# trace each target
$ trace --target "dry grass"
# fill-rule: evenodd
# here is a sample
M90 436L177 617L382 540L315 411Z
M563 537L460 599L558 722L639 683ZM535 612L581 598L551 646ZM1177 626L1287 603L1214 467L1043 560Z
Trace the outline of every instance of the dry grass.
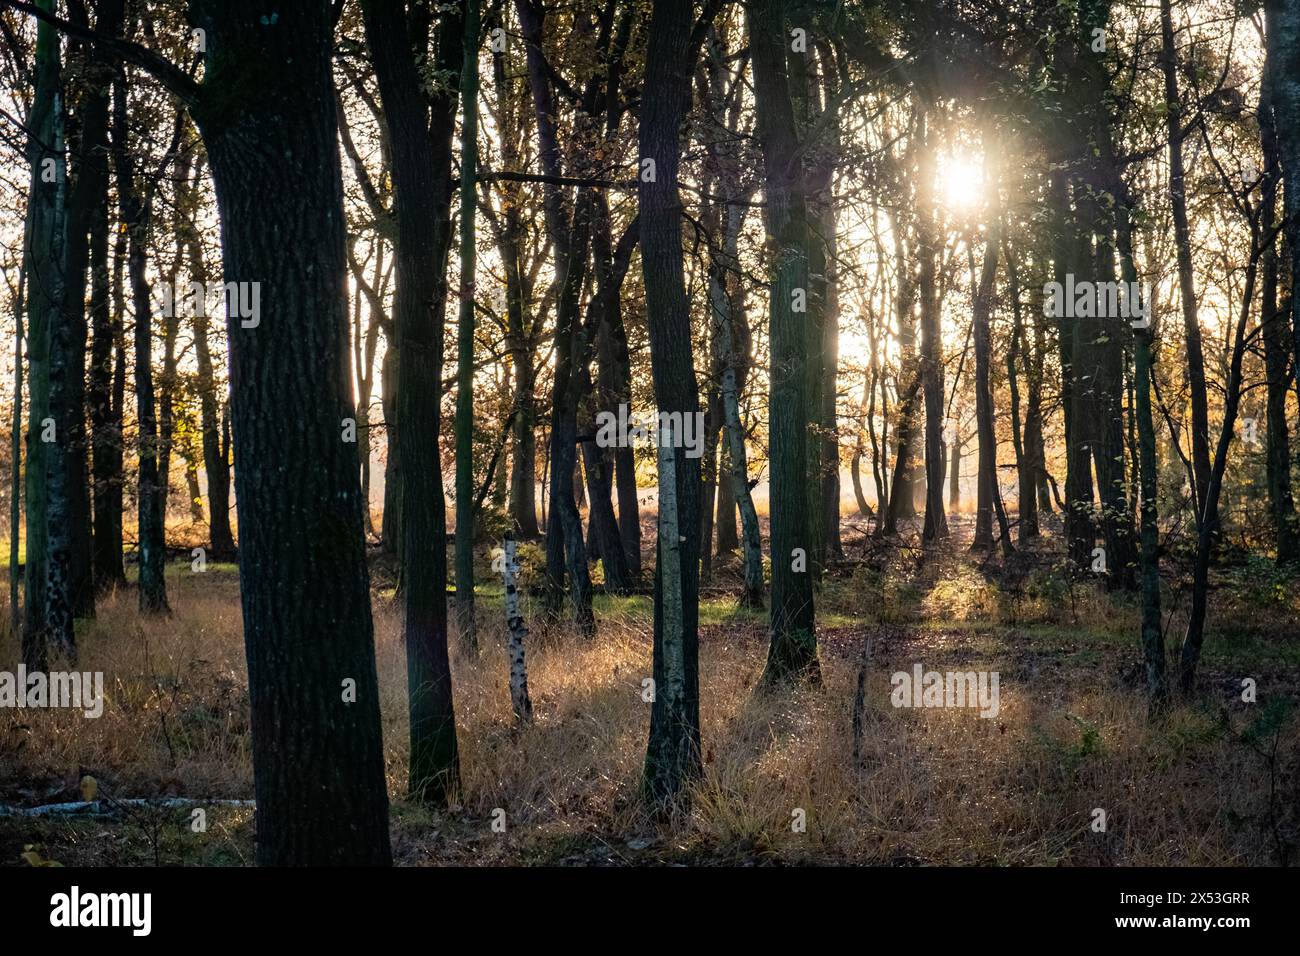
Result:
M636 797L650 708L641 698L641 680L650 674L649 606L645 599L600 599L600 635L590 644L535 622L528 654L536 722L519 731L511 719L498 596L486 593L479 604L486 647L479 659L453 661L463 777L461 804L437 814L404 802L406 735L404 661L393 600L376 596L375 617L395 852L403 863L838 863L1220 865L1277 863L1280 847L1294 841L1300 737L1294 718L1253 750L1241 735L1271 698L1296 698L1294 649L1282 634L1213 652L1207 660L1205 694L1158 725L1149 724L1133 666L1135 610L1076 583L1071 599L1046 577L1005 593L964 554L952 553L917 571L904 560L828 582L820 602L824 685L776 694L755 693L766 642L762 616L733 614L724 599L705 604L700 650L704 768L689 809L665 824L647 819ZM175 614L167 620L141 621L131 591L108 599L80 635L82 670L104 670L109 701L99 721L66 712L0 711L0 803L31 805L75 799L81 775L93 774L109 797L251 797L247 699L236 577L227 567L196 576L180 565L168 569ZM213 808L207 834L190 833L185 813L137 810L117 819L44 821L0 817L0 862L13 862L29 842L63 863L241 863L251 859L251 811ZM889 704L890 674L921 662L927 669L997 670L1002 710L993 720L972 711L895 709ZM853 763L852 712L862 641L873 636L860 766ZM1239 672L1260 680L1260 705L1241 704L1235 689ZM1091 830L1095 807L1106 810L1106 833ZM11 638L0 645L0 662L17 660ZM491 828L495 808L506 812L506 833ZM791 827L801 809L807 830Z

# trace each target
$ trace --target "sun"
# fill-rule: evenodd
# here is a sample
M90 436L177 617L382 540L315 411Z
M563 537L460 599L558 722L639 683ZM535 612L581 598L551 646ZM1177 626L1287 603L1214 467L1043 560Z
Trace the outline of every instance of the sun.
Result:
M936 173L937 192L944 205L952 211L966 213L977 210L983 203L985 196L985 177L982 157L965 152L953 152L939 155Z

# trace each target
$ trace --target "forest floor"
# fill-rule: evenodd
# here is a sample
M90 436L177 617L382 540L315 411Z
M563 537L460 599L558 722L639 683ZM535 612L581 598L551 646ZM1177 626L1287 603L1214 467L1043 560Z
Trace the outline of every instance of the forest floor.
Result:
M823 684L775 694L755 692L767 648L766 614L735 610L735 562L719 567L701 605L700 685L704 770L688 810L666 823L649 820L636 798L651 706L642 700L642 679L651 674L651 598L597 595L598 635L589 642L529 615L528 666L535 721L516 730L510 713L501 588L487 579L478 593L482 653L452 659L463 783L459 805L437 813L405 802L405 668L397 605L377 568L374 607L395 857L401 864L797 864L1272 865L1300 860L1300 646L1296 632L1300 587L1262 558L1217 570L1198 694L1157 723L1148 722L1137 643L1139 610L1133 598L1105 594L1095 581L1070 581L1047 544L1007 562L966 551L960 522L954 543L927 554L914 544L883 547L846 527L847 562L832 569L816 599ZM188 561L167 568L173 616L142 621L132 589L107 597L79 631L80 669L105 672L104 716L88 721L74 711L0 710L0 806L30 807L80 799L83 776L95 777L100 799L191 797L207 808L207 832L192 832L190 810L129 803L110 816L0 816L0 865L19 864L27 848L63 865L240 865L253 861L252 809L202 802L252 798L248 703L237 572L227 564L193 574ZM968 709L893 708L890 675L919 663L927 670L998 671L1000 708L994 719ZM1168 642L1176 645L1187 604L1181 576L1167 583ZM868 639L858 751L855 761L854 704ZM17 663L16 641L0 639L0 662ZM1257 681L1257 702L1241 700L1246 677Z

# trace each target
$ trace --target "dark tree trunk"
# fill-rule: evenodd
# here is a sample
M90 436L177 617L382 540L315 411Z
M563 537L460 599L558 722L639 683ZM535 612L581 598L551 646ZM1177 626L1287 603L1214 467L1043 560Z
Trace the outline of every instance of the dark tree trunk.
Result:
M93 334L91 350L87 396L91 426L93 521L93 578L98 591L109 591L125 583L122 550L121 494L122 442L120 419L114 414L113 387L114 353L122 315L111 306L108 237L109 225L106 193L98 202L90 226L90 268L91 280L90 317Z
M899 278L894 307L899 329L900 371L897 386L898 400L896 406L898 421L895 431L896 458L892 477L889 483L889 500L882 533L889 535L897 533L899 521L915 518L915 477L917 408L922 381L920 364L915 355L915 328L914 307L916 303L917 288L910 262L905 252L903 235L904 221L902 216L894 215L892 222L895 267Z
M942 358L941 317L936 271L941 249L936 232L935 213L931 187L934 173L933 140L928 131L929 117L923 116L921 122L922 155L918 188L917 241L919 259L918 286L920 300L921 338L920 358L925 410L925 433L924 444L926 500L923 533L924 541L934 541L949 536L942 491L944 480L942 435L945 412L944 404L945 394Z
M96 611L86 417L87 268L90 264L92 235L98 228L95 221L106 211L109 180L108 145L109 95L114 71L106 55L94 45L89 48L81 84L83 89L75 183L69 197L65 275L67 283L64 355L66 376L60 389L60 407L53 410L64 450L62 482L66 490L67 529L50 529L54 537L68 536L68 596L74 618L92 617ZM122 28L123 0L111 0L98 6L95 28L104 35L117 36ZM69 17L80 26L88 26L84 5L69 4ZM106 233L102 245L106 263Z
M169 611L165 582L165 486L159 474L159 439L152 370L152 315L151 292L147 275L147 249L154 187L137 179L127 148L128 87L125 71L119 75L114 92L114 130L122 132L122 142L116 143L118 192L122 223L128 236L127 269L135 322L133 341L138 438L138 537L139 607L143 613L164 613Z
M1291 361L1293 337L1288 315L1278 307L1279 263L1276 237L1270 235L1262 256L1261 324L1267 380L1267 430L1266 467L1268 492L1273 521L1277 561L1282 564L1300 559L1300 535L1292 492L1290 438L1286 417L1289 388L1292 377ZM1275 229L1278 184L1280 176L1277 133L1274 123L1270 77L1266 74L1261 85L1258 114L1265 169L1263 183L1261 220L1264 230Z
M1013 317L1013 325L1006 363L1010 396L1011 428L1016 459L1018 498L1018 537L1021 544L1039 535L1036 457L1037 449L1032 446L1035 439L1041 444L1041 414L1033 381L1032 354L1025 333L1018 269L1010 242L1004 242L1006 264ZM1029 383L1029 406L1022 422L1020 380L1017 370L1018 361Z
M297 3L281 8L277 22L268 25L264 6L245 0L193 0L191 14L207 36L205 79L194 110L210 158L223 229L223 265L227 283L260 283L260 317L248 328L238 316L228 317L242 601L252 719L252 747L257 808L257 861L263 865L389 864L391 859L384 763L356 445L342 440L342 421L352 415L345 285L345 224L331 67L333 21L327 4ZM428 592L445 601L441 580Z
M759 139L764 161L765 222L771 256L770 327L770 383L771 591L771 636L763 683L770 685L799 677L820 678L815 627L811 540L807 502L809 423L807 369L809 340L805 315L797 310L797 297L809 290L809 228L795 119L786 64L784 0L757 0L747 11Z
M1152 330L1148 328L1134 330L1134 412L1138 431L1140 488L1140 543L1139 556L1142 602L1141 646L1144 660L1150 712L1155 715L1164 709L1168 696L1164 635L1162 626L1159 566L1159 535L1157 506L1158 468L1155 425L1153 420L1151 400L1153 366L1151 347ZM1132 248L1131 203L1126 190L1121 188L1116 213L1116 235L1123 279L1133 283L1138 279Z
M119 231L114 242L113 263L111 277L108 260L109 205L105 201L92 223L91 240L92 295L91 306L93 336L88 395L92 425L95 576L96 586L109 591L126 584L123 556L123 498L124 476L123 414L125 390L124 273L127 237ZM125 134L114 130L114 139Z
M24 271L27 281L28 383L29 395L25 489L26 515L26 546L22 658L30 670L44 670L48 658L47 609L49 468L52 455L46 420L51 418L51 334L59 319L63 298L62 249L65 175L60 102L60 72L58 36L50 26L38 24L35 63L35 91L28 115L27 159L30 170L30 189L24 236ZM72 635L71 615L64 613L58 638L67 641ZM48 11L53 8L52 0L43 0L39 5ZM58 602L61 609L67 603L66 591ZM60 573L66 579L66 562ZM54 443L62 438L55 430Z
M654 161L655 175L639 180L642 263L655 398L660 411L694 416L700 409L691 345L691 325L684 276L678 172L681 153L680 129L689 101L689 79L694 67L689 41L693 7L691 0L662 0L654 6L646 49L646 73L639 132L640 158ZM701 493L699 460L687 457L681 441L660 434L658 451L660 488L655 583L653 671L655 691L643 778L643 794L652 805L662 808L681 797L686 786L701 770L698 673L699 517Z
M1057 323L1066 460L1065 528L1068 554L1076 570L1089 567L1094 540L1091 515L1093 499L1090 456L1086 439L1076 354L1080 323L1063 314L1055 317ZM1064 288L1068 275L1074 272L1076 259L1075 224L1069 201L1068 185L1064 173L1053 173L1049 180L1049 201L1053 216L1053 280Z
M1268 75L1274 128L1277 138L1278 156L1284 187L1283 221L1293 293L1290 297L1290 320L1294 341L1295 367L1300 370L1300 296L1294 294L1295 277L1300 275L1300 6L1285 0L1268 0L1265 5L1267 54L1266 69Z
M389 338L381 367L381 402L385 426L386 444L384 503L381 525L381 540L384 551L401 559L403 483L403 470L401 464L401 451L398 439L400 409L398 405L400 364L400 353L396 334Z
M409 794L418 801L442 806L452 800L459 784L459 764L448 648L445 506L438 441L446 297L446 261L450 235L451 126L456 106L456 91L441 92L433 107L435 136L431 133L413 44L424 41L409 28L412 17L398 5L368 0L362 8L392 146L392 171L397 224L394 326L399 356L396 445L402 462L401 543L402 581L410 722ZM437 61L442 70L454 71L461 65L461 18L449 12L439 25Z
M995 513L1001 506L997 472L997 451L991 383L992 350L990 320L998 260L999 231L995 224L989 227L984 261L973 308L973 338L975 361L976 422L978 438L977 509L973 548L989 550L994 547L993 528Z
M475 535L473 449L474 415L474 358L476 239L475 178L477 174L478 100L478 46L480 27L479 0L463 0L464 25L460 99L462 116L460 186L460 279L457 336L457 381L454 431L455 451L455 564L457 629L461 646L473 655L478 651L474 594L474 563L473 544Z
M36 572L44 575L43 640L53 653L64 653L75 666L76 648L73 621L73 534L71 526L75 496L75 433L81 429L73 420L73 407L76 319L67 303L76 290L68 275L69 262L66 182L65 131L58 38L44 24L38 27L37 100L32 109L39 162L31 167L34 178L29 202L31 222L43 222L43 226L33 232L29 274L33 276L33 299L47 310L44 334L48 360L44 394L49 417L42 418L37 440L44 446L45 550ZM34 560L29 546L28 561ZM51 96L48 106L41 101Z

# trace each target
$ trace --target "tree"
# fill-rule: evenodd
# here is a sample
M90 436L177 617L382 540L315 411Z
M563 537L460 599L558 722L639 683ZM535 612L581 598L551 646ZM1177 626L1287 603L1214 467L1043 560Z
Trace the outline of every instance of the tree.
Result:
M30 191L24 234L24 273L28 282L27 296L29 420L27 436L25 606L23 639L23 661L33 670L45 670L48 645L47 601L49 544L48 481L52 456L58 469L62 461L49 448L59 438L50 403L52 325L58 321L64 294L63 260L65 170L60 87L59 34L46 22L38 24L34 76L35 89L28 119L27 159L30 167ZM71 613L69 608L57 623L60 629L54 636L72 651ZM48 13L53 7L52 0L42 0L38 9ZM65 591L55 599L61 610L68 599ZM67 573L66 564L56 570L61 582Z
M462 645L477 653L473 581L474 577L473 558L474 527L473 498L474 361L475 223L475 181L477 161L479 0L464 0L464 61L461 80L462 125L460 198L461 204L460 266L461 272L458 335L457 388L455 430L456 462L456 521L455 554L457 622Z
M693 38L691 0L665 0L656 4L650 22L639 132L640 175L638 186L640 235L655 397L660 413L695 416L700 405L691 349L691 329L682 258L682 218L679 188L680 130L689 101L690 80L705 29L718 7L709 1ZM642 792L651 803L661 808L675 800L701 768L698 672L698 622L701 483L699 460L687 457L681 435L661 426L658 436L659 507L654 600L653 700Z
M807 406L806 369L809 343L804 312L809 287L808 218L794 113L786 64L784 0L757 0L747 11L759 139L765 168L765 225L771 258L772 282L769 297L771 354L770 383L771 495L776 502L806 501L809 411ZM800 506L775 508L771 517L772 580L770 645L763 681L769 685L797 677L819 678L813 603L813 581L807 561L811 544L807 508Z
M114 143L121 219L128 237L128 272L135 322L134 337L135 391L138 425L139 609L145 613L163 613L169 611L165 582L165 478L159 470L159 440L152 367L152 315L151 290L147 275L147 245L156 187L175 147L175 142L162 162L156 175L143 184L138 182L127 141L128 90L125 69L119 74L114 91L114 133L121 138Z
M399 363L397 447L402 463L401 560L410 722L409 792L414 799L440 806L451 800L459 783L459 761L447 641L445 509L438 444L446 289L445 267L450 234L450 129L439 126L437 138L430 134L429 107L423 102L413 43L423 43L417 11L371 0L362 7L392 148L392 173L397 226L394 325ZM463 22L458 12L448 12L439 21L437 62L445 68L461 65ZM434 121L450 125L455 109L455 93L445 93L433 105Z

